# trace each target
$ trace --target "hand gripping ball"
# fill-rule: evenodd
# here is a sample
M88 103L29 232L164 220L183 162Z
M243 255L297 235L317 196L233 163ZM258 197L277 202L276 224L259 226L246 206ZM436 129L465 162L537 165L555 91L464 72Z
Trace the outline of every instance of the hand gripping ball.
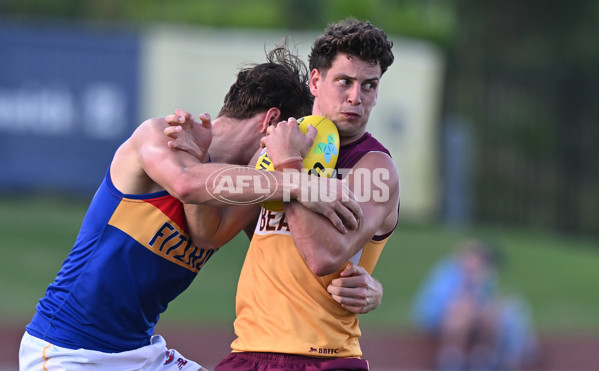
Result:
M310 124L318 130L313 144L309 151L303 160L302 167L307 174L323 177L330 177L335 173L334 170L337 162L340 144L338 131L334 123L330 120L324 117L316 115L308 115L297 120L300 129L303 134L307 134L307 129ZM256 165L256 169L271 171L275 170L272 162L268 157L266 148L263 148ZM279 201L262 202L262 207L272 211L283 211L283 204Z

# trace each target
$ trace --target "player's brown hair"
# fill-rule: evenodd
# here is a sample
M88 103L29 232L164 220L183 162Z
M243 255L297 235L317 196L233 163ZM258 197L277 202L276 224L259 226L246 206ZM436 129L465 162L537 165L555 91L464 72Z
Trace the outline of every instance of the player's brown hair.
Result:
M254 64L240 70L235 81L225 97L224 104L218 116L225 116L240 119L250 118L257 113L267 110L273 107L279 108L282 120L292 117L298 118L310 114L312 109L313 99L308 86L309 73L305 64L293 53L289 50L286 39L282 44L267 53L267 63Z
M331 67L333 61L339 52L351 55L356 56L365 61L381 65L381 74L383 74L394 61L394 56L391 50L393 45L392 41L388 40L386 33L369 22L365 21L360 21L351 17L337 23L329 25L325 30L323 34L316 39L312 47L309 59L309 64L310 70L316 69L321 70L325 70Z

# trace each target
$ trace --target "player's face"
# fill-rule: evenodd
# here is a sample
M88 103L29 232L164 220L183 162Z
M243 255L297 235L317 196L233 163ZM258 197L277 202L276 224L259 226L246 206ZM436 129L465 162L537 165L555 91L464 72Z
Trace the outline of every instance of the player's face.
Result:
M311 73L310 84L311 92L315 96L313 114L329 118L337 125L340 135L342 144L351 142L361 137L364 132L371 111L377 102L378 86L381 75L381 69L379 64L374 65L358 58L344 53L339 53L334 60L330 69L321 71L315 69Z

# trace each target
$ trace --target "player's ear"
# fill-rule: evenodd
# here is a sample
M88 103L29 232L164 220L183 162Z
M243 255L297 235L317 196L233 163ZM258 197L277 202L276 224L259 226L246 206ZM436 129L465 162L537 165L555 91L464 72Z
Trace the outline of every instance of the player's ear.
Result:
M318 85L321 78L321 74L319 70L314 68L311 72L310 76L309 85L310 90L313 96L317 96L318 89Z
M281 110L275 107L272 107L267 111L263 121L262 121L261 125L261 129L265 134L268 127L268 126L277 124L281 119Z

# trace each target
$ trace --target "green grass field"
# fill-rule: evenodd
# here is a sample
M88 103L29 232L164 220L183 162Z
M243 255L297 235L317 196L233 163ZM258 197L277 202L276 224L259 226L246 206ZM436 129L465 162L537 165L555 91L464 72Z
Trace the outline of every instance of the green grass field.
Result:
M394 331L408 329L410 325L409 311L413 296L432 264L451 250L460 239L470 236L482 237L494 241L503 248L506 263L501 272L502 288L509 292L518 293L528 299L537 328L545 332L599 332L599 289L599 242L553 235L548 233L498 228L449 229L436 226L417 226L401 221L397 231L387 245L373 275L384 285L384 300L379 309L361 317L362 326ZM62 197L4 196L0 198L0 254L0 291L4 297L0 303L1 321L10 324L26 323L32 315L37 301L54 277L74 241L87 206L87 200L69 201ZM218 252L203 269L189 289L171 305L162 318L164 324L175 324L184 321L197 324L230 325L234 318L234 299L237 280L247 246L247 237L240 236Z

